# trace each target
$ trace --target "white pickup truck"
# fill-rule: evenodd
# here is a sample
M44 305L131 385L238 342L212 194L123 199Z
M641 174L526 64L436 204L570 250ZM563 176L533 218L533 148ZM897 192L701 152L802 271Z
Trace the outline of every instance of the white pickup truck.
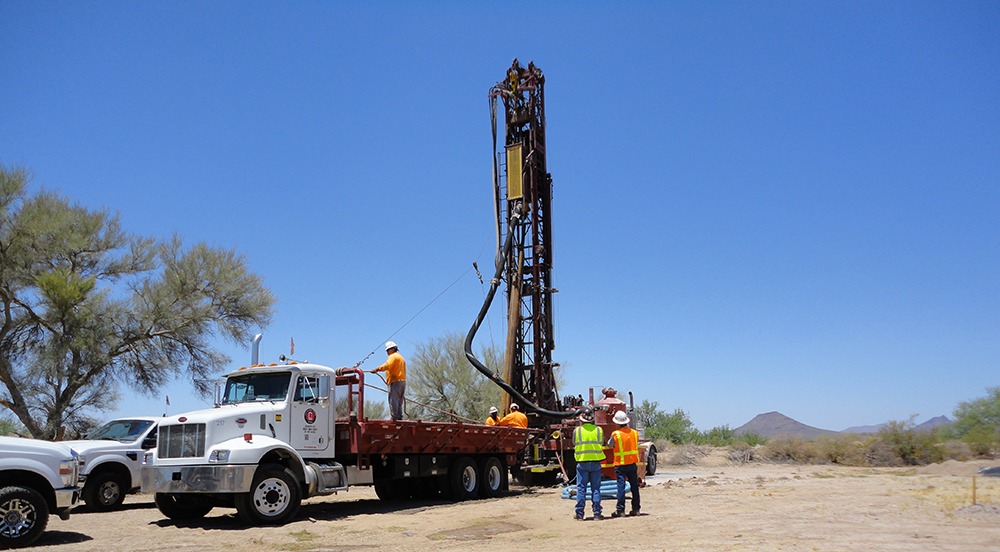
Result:
M144 452L156 447L158 418L140 416L113 420L101 426L89 434L86 440L66 441L65 443L79 453L81 482L83 486L82 498L90 510L99 512L115 510L120 508L127 494L139 490L141 483L141 468Z
M0 549L24 547L30 545L39 538L47 525L50 513L54 513L64 520L69 518L70 510L77 505L80 497L78 463L77 454L66 444L12 437L0 437Z

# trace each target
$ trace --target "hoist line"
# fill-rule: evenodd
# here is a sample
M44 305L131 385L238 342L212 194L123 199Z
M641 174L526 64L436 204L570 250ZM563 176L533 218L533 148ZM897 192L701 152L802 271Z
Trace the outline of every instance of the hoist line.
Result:
M452 412L443 410L427 404L421 403L412 399L404 398L404 414L405 412L405 403L412 403L422 407L448 416L452 418L463 420L469 423L481 424L483 422L456 414ZM365 387L377 390L387 394L390 392L387 388L382 388L372 384L364 383ZM377 376L388 386L388 382L381 375L376 373Z
M421 314L456 284L470 272L474 268L471 266L464 272L428 303L401 326L390 335L383 340L383 343L390 340ZM356 368L359 367L379 349L379 346L375 346L377 347L370 352L361 360L352 367Z

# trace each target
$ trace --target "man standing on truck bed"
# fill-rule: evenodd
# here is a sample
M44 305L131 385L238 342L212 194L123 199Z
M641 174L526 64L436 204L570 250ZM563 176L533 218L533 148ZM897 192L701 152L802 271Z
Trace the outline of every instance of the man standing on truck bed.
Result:
M389 386L388 400L390 409L390 415L393 420L401 420L403 416L403 404L405 393L406 361L398 351L397 345L392 341L387 341L385 346L388 357L384 364L372 370L372 373L386 372L386 379Z

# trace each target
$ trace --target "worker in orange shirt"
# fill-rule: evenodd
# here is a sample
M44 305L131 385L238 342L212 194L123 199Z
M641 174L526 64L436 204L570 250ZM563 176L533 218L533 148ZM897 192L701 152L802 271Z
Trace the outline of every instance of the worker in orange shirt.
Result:
M386 372L386 380L389 386L389 393L388 397L391 419L400 421L403 417L403 405L405 398L406 361L398 351L397 345L393 341L389 341L384 345L388 356L387 361L382 365L372 370L371 373Z
M511 426L524 428L528 428L528 420L526 415L520 412L519 407L516 403L511 403L510 408L510 413L505 416L498 421L496 425L503 426Z
M498 409L495 407L491 407L489 411L489 415L485 421L485 425L494 426L498 423L500 419L498 413Z
M638 516L640 512L640 499L638 469L639 456L638 449L639 433L628 426L630 419L624 411L617 411L612 421L620 427L612 433L608 443L613 449L614 466L617 482L617 505L612 517L617 518L625 515L625 481L629 482L631 494L631 509L627 516Z

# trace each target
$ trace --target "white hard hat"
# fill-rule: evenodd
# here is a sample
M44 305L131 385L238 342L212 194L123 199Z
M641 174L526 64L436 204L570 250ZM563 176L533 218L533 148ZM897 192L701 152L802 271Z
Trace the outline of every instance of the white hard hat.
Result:
M613 422L620 425L625 425L629 423L630 419L624 411L617 411L613 418Z
M510 409L513 410L519 410L519 405L518 405L515 403L511 403L510 405Z
M492 407L489 409L489 413L491 414L498 413L498 409L496 407Z
M395 342L391 341L387 341L385 345L386 352L387 351L391 349L398 348Z

